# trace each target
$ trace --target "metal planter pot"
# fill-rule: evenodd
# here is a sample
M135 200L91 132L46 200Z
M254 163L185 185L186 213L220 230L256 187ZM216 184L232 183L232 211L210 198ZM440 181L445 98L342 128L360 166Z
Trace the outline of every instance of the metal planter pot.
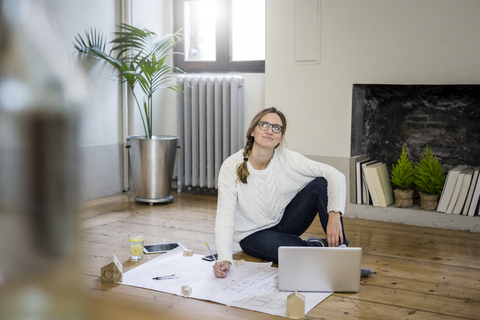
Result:
M173 175L178 140L178 136L162 136L152 136L152 139L147 139L146 136L131 136L127 137L127 141L129 149L129 154L135 190L135 200L141 202L145 202L150 204L157 203L169 202L173 201L173 197L170 193L171 183Z

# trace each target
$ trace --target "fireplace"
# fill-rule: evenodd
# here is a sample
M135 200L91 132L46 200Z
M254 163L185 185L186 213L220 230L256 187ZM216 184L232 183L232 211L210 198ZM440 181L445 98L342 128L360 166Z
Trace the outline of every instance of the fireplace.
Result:
M389 170L399 157L402 149L402 145L405 144L409 157L415 162L419 159L427 143L431 146L434 154L440 159L446 170L458 164L465 164L471 166L480 166L480 85L397 85L355 84L353 88L352 115L351 156L366 154L371 158L386 163Z

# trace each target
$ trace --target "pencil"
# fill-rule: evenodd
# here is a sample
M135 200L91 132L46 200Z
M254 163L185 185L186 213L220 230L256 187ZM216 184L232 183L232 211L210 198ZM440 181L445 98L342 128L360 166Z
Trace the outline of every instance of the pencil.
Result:
M215 262L218 268L221 269L217 259L213 253L208 245L208 243L206 243L206 245L213 258L215 259Z

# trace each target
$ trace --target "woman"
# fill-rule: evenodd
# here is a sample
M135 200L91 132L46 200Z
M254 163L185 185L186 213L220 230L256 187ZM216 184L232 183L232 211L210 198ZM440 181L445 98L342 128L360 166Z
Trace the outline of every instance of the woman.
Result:
M232 241L238 242L245 253L265 260L278 262L278 246L336 246L348 244L344 234L342 216L345 205L346 190L345 177L341 172L325 164L313 161L295 152L280 147L283 141L287 125L284 114L272 107L260 111L253 119L247 131L247 142L245 148L226 159L220 170L218 185L218 201L215 231L219 265L213 264L215 277L226 277L232 262ZM318 214L327 239L310 238L306 241L300 238Z

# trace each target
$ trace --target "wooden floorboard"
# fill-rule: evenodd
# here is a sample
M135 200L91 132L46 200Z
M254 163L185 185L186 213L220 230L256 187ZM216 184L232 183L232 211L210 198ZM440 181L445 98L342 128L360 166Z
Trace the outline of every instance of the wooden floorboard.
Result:
M480 233L420 227L358 219L344 218L345 230L351 245L363 248L362 266L375 270L375 275L362 279L360 293L335 293L322 302L307 314L306 319L480 319ZM91 296L109 300L114 304L124 300L136 303L154 312L157 319L192 319L200 317L208 319L274 319L278 317L210 302L181 297L161 292L115 284L101 283L100 278L100 268L112 254L116 255L127 271L158 256L153 254L136 263L129 261L127 233L136 229L144 231L146 243L181 242L198 254L207 254L206 241L214 247L214 227L217 196L213 194L185 192L181 194L174 193L174 202L170 204L159 204L151 206L135 202L132 194L121 194L94 200L83 203L80 212L79 254L81 262L81 282ZM317 220L302 237L319 236L324 234ZM251 261L260 261L245 254L236 245L235 259L241 258Z

